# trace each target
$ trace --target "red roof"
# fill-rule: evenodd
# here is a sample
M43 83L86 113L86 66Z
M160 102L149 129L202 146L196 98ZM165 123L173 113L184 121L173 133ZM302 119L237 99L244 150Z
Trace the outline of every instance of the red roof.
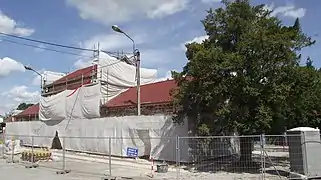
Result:
M37 114L38 114L39 110L39 104L35 104L35 105L29 107L22 112L16 115L15 117L26 117L33 116Z
M168 81L164 81L143 85L141 87L141 104L156 104L161 103L172 102L171 91L177 87L176 81L172 80L166 80ZM129 106L137 103L136 99L137 95L136 92L136 87L132 87L127 90L111 100L106 104L103 106L112 107L120 107ZM35 104L17 115L16 117L27 117L38 114L39 110L39 104Z
M172 102L171 91L177 87L175 80L166 80L168 81L164 81L143 85L141 87L141 104L156 104L161 103ZM136 87L132 87L111 100L106 104L103 106L112 107L118 107L129 106L137 103L137 94Z
M92 73L92 70L97 71L97 65L92 65L94 66L91 66L81 69L75 71L53 82L52 84L58 84L63 82L67 82L65 81L75 78L81 77L83 75L84 78L89 77L91 77Z

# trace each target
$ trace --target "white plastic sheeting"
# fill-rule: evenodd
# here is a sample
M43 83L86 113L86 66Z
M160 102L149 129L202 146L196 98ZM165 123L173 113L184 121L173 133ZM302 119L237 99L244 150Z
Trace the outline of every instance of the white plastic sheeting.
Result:
M49 71L45 71L42 73L43 79L46 83L47 84L53 83L55 81L67 75L66 74L66 73L55 72Z
M4 146L4 153L8 155L12 154L17 155L15 154L19 154L25 149L21 147L20 144L21 141L19 140L6 140Z
M100 117L100 105L104 104L124 91L131 87L136 86L136 67L121 61L104 53L101 53L101 57L99 58L97 75L101 83L93 86L84 86L80 88L75 92L72 90L66 90L55 95L47 97L41 97L40 102L39 119L47 121L50 120L79 119L87 118L90 119ZM157 78L157 70L153 69L147 69L141 68L140 73L141 85L154 82ZM56 76L52 75L52 78L56 77L56 79L62 75L57 73Z
M53 120L58 121L56 120L73 119L81 119L88 118L88 119L100 117L100 109L101 91L100 93L101 88L100 84L91 85L83 86L75 90L66 90L62 92L52 96L45 97L41 97L39 105L40 105L39 112L39 119L44 121Z
M104 102L107 102L118 95L125 90L131 87L136 86L136 67L128 64L108 55L102 52L98 64L98 76L104 84L102 87L102 94L104 98ZM157 78L157 69L150 69L140 68L140 75L141 85L155 82Z
M200 158L217 157L233 155L239 153L238 138L207 138L206 141L211 140L211 144L201 144L202 138L188 137L188 125L186 121L183 125L173 125L171 116L163 116L136 116L114 117L87 120L81 119L58 121L47 121L43 122L37 121L7 123L7 135L16 135L16 139L20 138L25 143L31 145L31 136L42 136L40 137L34 137L34 145L47 147L51 147L53 139L57 131L61 142L67 149L71 150L109 154L109 136L111 139L111 154L113 155L126 157L127 148L137 148L139 156L146 155L152 157L156 160L176 161L178 149L180 162L189 162ZM207 150L206 155L200 150ZM177 141L177 136L180 136L179 141ZM199 145L206 145L200 148ZM66 137L64 142L62 137Z
M43 136L41 137L34 137L34 145L46 147L51 147L55 133L57 130L61 142L67 149L81 151L86 151L104 153L109 154L109 137L111 137L111 145L112 155L121 156L125 157L126 155L127 148L138 148L139 156L147 155L159 160L174 161L176 160L176 136L187 136L188 131L188 127L186 123L183 125L173 125L172 120L170 116L127 116L125 117L114 117L88 120L84 119L67 120L59 121L47 121L43 122L39 121L17 122L8 123L6 132L8 137L14 135L26 144L31 145L31 136ZM188 149L187 145L181 147L181 151L180 155L182 161L187 161L189 157L187 153ZM65 144L63 144L63 137L70 137L65 139Z

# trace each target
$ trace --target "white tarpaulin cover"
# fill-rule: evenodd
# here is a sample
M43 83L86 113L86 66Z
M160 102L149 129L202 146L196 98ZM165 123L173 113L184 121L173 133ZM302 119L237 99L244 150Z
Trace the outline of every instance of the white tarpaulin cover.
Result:
M156 160L176 161L177 148L179 148L179 156L181 162L188 162L200 158L208 158L226 156L238 154L239 150L238 143L238 138L203 138L188 137L188 125L186 121L183 125L173 125L171 116L136 116L114 117L87 120L81 119L58 121L45 121L13 122L7 124L7 137L10 138L14 135L26 144L31 145L31 136L42 136L40 137L34 137L34 146L52 147L53 139L57 131L61 142L67 149L79 151L102 153L109 154L109 146L113 155L126 157L127 148L137 148L139 157L145 155L152 157ZM111 139L111 147L109 145L109 136ZM179 141L177 141L177 136L180 136ZM64 144L63 137L66 137ZM207 143L204 144L205 139ZM208 143L209 140L213 142Z
M98 77L100 77L102 82L106 84L102 86L102 94L104 98L104 102L107 102L118 95L125 90L131 87L136 86L136 67L128 64L108 55L102 52L98 64L98 73L99 73ZM157 69L150 69L140 68L140 75L141 85L155 82L157 78Z
M65 120L56 122L52 121L45 121L13 122L7 124L7 137L14 135L26 144L31 145L31 136L43 136L41 137L34 137L34 145L36 146L51 147L54 136L57 130L61 142L63 146L63 136L72 138L65 138L65 147L71 150L97 152L109 154L109 137L111 137L111 145L112 155L121 156L126 157L127 148L137 148L139 156L148 155L146 156L151 156L155 159L170 161L175 161L176 143L176 136L187 136L188 130L187 122L182 125L173 125L171 116L127 116L125 117L114 117L86 120L88 119L77 119L69 121ZM182 162L188 160L188 152L187 144L182 144L181 146L182 150L180 154Z
M39 119L44 121L53 120L76 119L81 119L88 118L86 119L96 118L100 117L100 109L101 91L100 93L101 88L100 84L89 85L83 86L75 90L66 90L53 96L43 97L40 98L39 109Z
M102 55L98 63L98 70L97 75L101 85L88 86L84 86L76 90L66 90L58 94L47 97L41 97L40 101L39 120L53 120L74 119L79 119L86 118L88 119L100 117L100 105L104 104L124 91L131 87L136 86L136 67L121 61L104 53L101 53ZM141 85L154 82L157 78L157 70L141 68L140 74L141 80Z

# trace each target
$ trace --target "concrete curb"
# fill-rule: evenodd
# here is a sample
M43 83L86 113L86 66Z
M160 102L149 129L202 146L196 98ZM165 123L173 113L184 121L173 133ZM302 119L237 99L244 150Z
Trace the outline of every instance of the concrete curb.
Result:
M132 161L132 162L125 160L126 161L115 159L116 158L112 159L111 163L115 165L124 166L134 168L143 168L147 170L149 170L151 169L151 165L149 162L148 164L146 163L144 164L135 162L135 160ZM91 157L87 155L73 155L66 153L65 156L67 159L71 159L85 161L89 161L93 162L104 163L108 164L110 160L106 159L97 159L100 157ZM63 156L63 154L61 153L53 152L52 155L55 156L62 158ZM169 168L168 171L171 172L175 172L178 170L174 168Z
M149 165L152 163L148 161L143 159L138 159L136 160L132 158L123 158L112 156L111 159L114 160L124 162L134 163L144 165ZM92 154L84 152L77 152L67 151L66 154L85 157L92 158L97 158L101 159L103 156L103 158L108 160L109 156L107 155L100 155ZM62 151L56 150L51 152L56 153L62 154Z

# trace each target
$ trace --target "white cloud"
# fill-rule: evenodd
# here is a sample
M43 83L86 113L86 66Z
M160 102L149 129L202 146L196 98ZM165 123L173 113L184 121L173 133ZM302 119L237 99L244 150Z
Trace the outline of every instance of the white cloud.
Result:
M40 86L41 82L41 77L38 75L37 75L33 78L32 83L32 85L36 86Z
M22 36L29 36L34 33L35 30L33 29L24 27L18 23L14 20L7 16L1 11L0 12L0 32L4 33L17 35Z
M114 33L110 34L105 34L97 35L89 39L82 43L85 48L93 48L93 46L99 42L99 46L101 50L106 50L113 51L121 49L127 49L132 47L132 43L127 37L122 34ZM142 43L144 38L143 35L133 35L129 32L127 33L132 35L130 36L135 40L135 44L138 45Z
M6 58L0 59L0 77L4 77L9 75L10 73L15 72L24 72L25 70L24 65L19 62L15 60L8 57L4 57Z
M78 69L84 68L92 65L92 60L84 59L81 59L77 60L74 64L74 66Z
M193 43L194 42L198 43L202 43L205 39L208 39L208 36L206 35L202 35L204 36L199 36L194 38L191 40L186 42L186 44Z
M38 43L37 48L34 49L36 53L37 52L42 52L45 50L43 49L47 47L43 44L39 44Z
M15 86L8 90L8 91L1 93L0 94L1 101L0 108L0 114L4 115L4 114L9 112L14 109L21 103L25 102L26 103L35 103L39 101L39 98L40 96L38 91L30 91L27 86L22 85L20 86Z
M32 92L28 91L28 87L23 85L19 86L15 86L7 92L3 93L2 92L2 96L6 96L5 97L13 100L20 103L21 102L36 102L38 101L40 96L38 91L36 91Z
M166 16L169 15L175 14L175 13L183 10L186 8L188 1L186 0L167 0L167 2L166 2L163 0L163 3L158 5L156 8L151 11L147 12L147 16L150 18L161 18ZM160 0L159 2L161 2Z
M305 16L306 10L307 9L301 8L297 8L299 9L294 9L284 12L284 16L287 16L297 18L301 18Z
M161 18L166 16L171 15L186 9L188 4L190 0L137 0L133 1L125 0L97 0L93 1L83 0L66 0L68 4L76 8L79 12L81 18L86 19L93 20L102 23L106 25L110 25L111 23L115 23L128 21L135 18L147 17L148 18Z
M91 37L91 38L80 43L81 47L89 49L94 49L95 45L97 49L97 45L99 42L99 49L114 52L124 52L131 53L132 51L132 43L127 37L122 34L114 33L110 34L102 34ZM83 58L78 60L74 63L75 67L80 68L86 67L91 65L92 63L93 58L89 58L92 57L92 53L85 52L81 55L88 56L88 58ZM128 32L135 41L135 44L138 45L142 44L144 41L145 37L144 33L140 33L139 35L134 35L137 34L129 30ZM101 53L103 56L102 52Z
M8 113L17 107L19 105L16 103L1 103L0 106L0 115L4 115L3 116L7 114L5 113Z
M169 54L172 53L168 50L164 49L149 49L145 50L141 50L141 61L142 65L149 66L153 66L158 65L162 63L162 64L166 64L169 60L171 55Z
M177 71L175 70L168 70L165 75L164 77L161 77L156 80L158 83L160 81L164 81L173 79L172 76L171 71Z
M207 4L220 2L223 0L202 0L203 3Z
M154 67L160 65L162 65L168 63L172 56L171 57L171 53L174 49L169 48L167 49L140 49L141 57L141 65L144 67ZM87 67L92 65L93 61L94 58L90 58L86 59L81 59L77 60L74 64L76 68L82 68ZM107 58L110 56L102 52L100 52L100 58L102 59Z
M197 43L201 43L205 40L208 39L209 36L207 35L201 35L203 36L199 36L195 37L191 40L185 42L181 44L181 48L184 50L186 50L186 46L184 45L189 44L194 42Z
M43 69L41 70L37 70L37 72L38 72L42 75L43 79L43 82L44 80L46 84L50 84L66 75L66 73L59 72L47 71ZM33 74L35 75L32 81L32 85L40 87L40 84L43 83L41 79L41 76L40 76L36 73Z
M289 4L282 6L275 7L275 4L273 3L270 5L266 5L265 8L269 10L273 10L273 13L272 11L271 16L276 16L280 14L281 15L287 17L297 18L301 18L305 16L306 10L305 8L298 8L294 6L296 5L290 4Z

